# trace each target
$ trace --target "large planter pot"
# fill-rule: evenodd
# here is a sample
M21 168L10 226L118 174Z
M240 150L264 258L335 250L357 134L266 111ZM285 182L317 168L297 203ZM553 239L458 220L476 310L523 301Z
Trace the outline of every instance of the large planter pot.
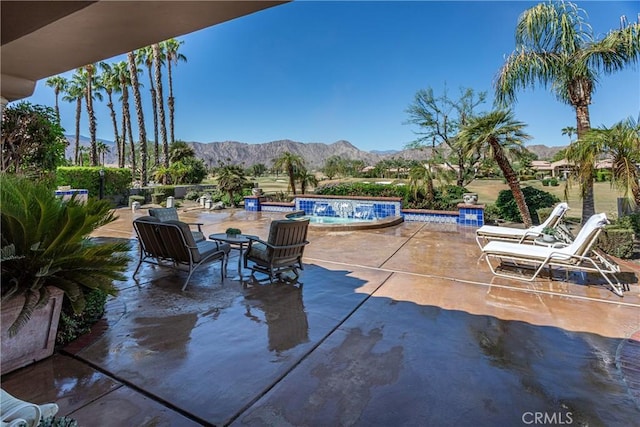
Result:
M34 311L29 321L13 337L9 336L8 329L18 316L23 305L24 297L16 297L2 304L0 309L1 331L1 371L2 375L48 357L53 354L64 293L60 289L51 287L49 289L51 297L47 305Z

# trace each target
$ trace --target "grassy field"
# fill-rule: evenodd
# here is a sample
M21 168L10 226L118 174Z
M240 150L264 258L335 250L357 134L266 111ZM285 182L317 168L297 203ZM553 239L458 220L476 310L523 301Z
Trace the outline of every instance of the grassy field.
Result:
M620 193L607 182L596 182L594 186L596 212L605 212L609 218L617 218L617 198L621 197ZM488 180L476 180L467 186L468 191L478 193L480 203L494 203L499 192L509 188L502 180ZM257 181L265 193L270 194L278 192L287 192L288 186L288 179L286 175L258 177ZM579 196L579 186L570 187L568 201L570 208L569 216L575 218L581 218L582 202ZM565 183L555 187L544 187L539 180L522 182L522 186L531 186L552 193L564 201ZM393 181L393 183L406 182L405 180L353 178L349 178L339 181L348 182L362 181L375 182L386 182ZM323 181L319 184L324 184L337 181Z

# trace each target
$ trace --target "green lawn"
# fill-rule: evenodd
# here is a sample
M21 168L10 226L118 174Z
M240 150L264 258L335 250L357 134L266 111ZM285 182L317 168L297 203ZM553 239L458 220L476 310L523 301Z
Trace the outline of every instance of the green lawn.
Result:
M622 195L608 182L598 182L594 184L596 212L605 212L609 218L617 218L617 198ZM476 180L467 186L468 191L478 193L480 203L494 203L499 192L508 188L501 179L483 179ZM277 176L273 175L256 178L259 185L265 193L270 194L278 192L288 192L288 179L286 175L281 174ZM579 197L579 187L575 184L568 192L568 201L570 208L569 217L581 218L582 203ZM524 181L522 186L532 186L551 193L564 200L565 186L564 181L557 187L543 186L540 180ZM380 182L406 182L406 180L359 178L348 178L334 181L321 181L320 185L330 182L353 182L357 181Z

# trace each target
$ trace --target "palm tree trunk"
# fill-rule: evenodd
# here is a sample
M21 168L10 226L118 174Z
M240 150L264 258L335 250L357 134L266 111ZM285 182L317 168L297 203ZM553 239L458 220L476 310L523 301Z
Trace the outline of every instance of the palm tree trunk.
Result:
M123 118L123 154L125 149L125 135L128 135L130 146L131 167L132 173L132 177L135 177L136 171L136 166L135 143L133 137L131 122L131 118L129 104L128 95L128 86L126 81L121 81L122 87L122 96ZM123 159L125 158L124 154Z
M76 113L75 136L75 147L74 162L76 165L79 164L80 156L80 125L82 106L82 97L78 97L76 101Z
M150 84L150 89L152 105L153 120L154 126L154 164L155 166L159 165L159 148L158 125L158 118L157 95L156 88L154 85L154 77L152 69L151 62L147 62L148 66L147 65Z
M114 134L118 155L119 158L120 154L120 141L117 123L116 113L114 107L112 97L112 93L107 91L108 99L108 103L107 105L109 109L112 120L112 124L114 128ZM103 165L104 163L104 155L103 157Z
M516 173L513 169L501 146L498 141L492 139L488 141L494 153L494 159L501 170L514 197L524 224L527 228L532 226L532 221L530 212L525 200L525 198L519 183L518 177Z
M169 87L169 95L167 100L169 111L169 120L170 138L170 142L173 143L175 142L174 129L174 99L173 95L172 74L171 60L169 57L167 60L168 79Z
M169 167L169 148L167 139L166 124L164 105L163 92L161 74L161 62L159 45L157 43L152 46L154 59L157 96L157 100L160 131L160 135L162 143L163 159L163 166L167 168Z
M138 80L137 69L133 52L129 52L127 55L131 81L132 85L138 121L140 153L140 179L142 187L147 185L147 141L141 95L140 93Z
M580 183L582 196L582 214L581 223L584 225L589 218L595 214L595 204L593 188L593 166L591 167L592 173L581 174L582 183ZM586 102L575 106L577 125L577 138L580 139L590 130L590 117L588 104Z
M293 167L291 166L289 166L287 171L289 176L289 184L292 190L294 196L295 194L296 196L295 177L295 172Z

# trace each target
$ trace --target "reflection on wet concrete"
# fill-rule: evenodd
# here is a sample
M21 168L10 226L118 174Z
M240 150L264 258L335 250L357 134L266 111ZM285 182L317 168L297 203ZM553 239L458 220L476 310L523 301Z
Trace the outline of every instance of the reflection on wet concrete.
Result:
M269 350L279 353L292 348L299 344L308 342L308 320L304 308L302 293L302 288L297 287L286 284L275 283L271 285L258 285L249 288L245 294L245 300L246 316L254 322L266 322L268 329L268 336ZM257 308L264 313L264 320L255 314Z
M574 425L631 426L640 418L640 410L631 396L615 362L616 353L623 340L608 338L593 334L569 332L558 328L532 325L524 322L508 320L375 297L370 299L334 334L272 390L236 421L237 425L265 426L270 425L314 426L319 425L405 425L412 426L435 425L472 425L477 426L522 425L525 414L538 412L547 413Z

